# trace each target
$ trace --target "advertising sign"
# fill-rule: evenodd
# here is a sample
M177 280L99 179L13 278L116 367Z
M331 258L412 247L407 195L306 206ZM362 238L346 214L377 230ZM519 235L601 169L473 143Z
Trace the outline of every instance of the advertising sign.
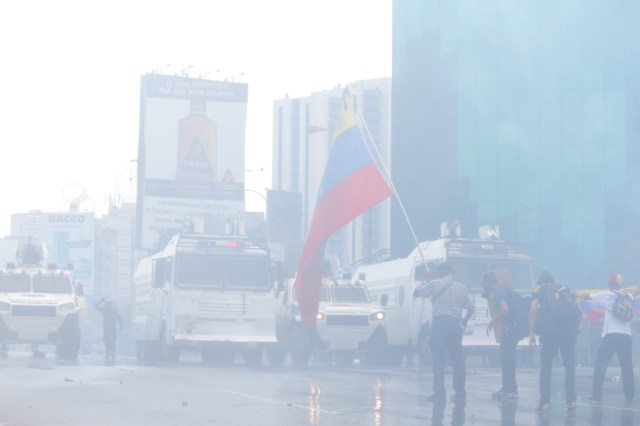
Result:
M244 159L246 112L248 86L244 83L227 82L154 74L142 76L140 137L138 163L138 245L145 249L156 249L172 235L180 231L189 223L202 223L209 232L223 232L225 224L244 219Z
M94 213L80 212L60 212L56 213L42 213L40 217L40 229L39 233L41 241L46 245L48 251L46 262L55 264L61 268L71 265L73 269L72 277L82 282L85 294L90 295L94 293L94 276L95 224Z

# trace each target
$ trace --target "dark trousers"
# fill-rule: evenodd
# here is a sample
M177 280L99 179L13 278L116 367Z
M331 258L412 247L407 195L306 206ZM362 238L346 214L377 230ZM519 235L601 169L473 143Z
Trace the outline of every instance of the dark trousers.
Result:
M593 396L598 399L601 399L603 395L603 385L608 365L614 353L616 353L620 364L624 395L627 400L633 400L635 393L635 381L634 372L632 364L632 336L620 333L612 333L604 336L601 341L597 354L594 367L593 386Z
M115 353L116 341L115 337L104 337L103 340L105 347L105 360L108 362L113 362L115 359Z
M542 404L550 403L552 366L555 357L559 351L561 354L565 372L565 393L567 402L573 402L576 400L575 387L575 348L577 336L577 330L566 331L559 330L543 336L541 348L540 390L541 397L540 402Z
M506 392L517 392L516 375L516 349L519 340L515 337L503 332L500 344L500 355L502 378L502 390Z
M461 320L455 318L445 317L439 317L434 319L431 330L430 345L432 354L433 370L433 393L436 395L446 396L444 384L445 362L447 352L451 360L453 372L453 391L460 396L466 395L465 388L466 375L464 357L462 346L462 333Z

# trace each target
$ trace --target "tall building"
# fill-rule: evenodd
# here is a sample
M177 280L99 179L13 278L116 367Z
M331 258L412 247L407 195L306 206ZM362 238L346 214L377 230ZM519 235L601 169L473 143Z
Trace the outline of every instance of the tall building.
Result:
M272 187L274 191L286 191L301 194L300 240L304 239L314 211L318 192L332 140L344 88L338 87L315 93L303 98L278 100L274 102L274 134ZM336 254L342 266L389 247L389 220L390 202L386 201L368 211L336 233L327 243L326 254ZM390 79L374 79L356 82L347 86L366 124L367 129L387 167L390 147Z
M503 238L530 251L540 268L548 268L564 282L577 287L601 286L609 272L620 272L634 283L640 282L640 144L640 1L607 1L545 0L529 1L393 0L393 47L392 176L421 240L437 237L440 222L460 218L464 235L471 236L480 224L498 224ZM414 247L399 210L392 208L391 253L402 257Z

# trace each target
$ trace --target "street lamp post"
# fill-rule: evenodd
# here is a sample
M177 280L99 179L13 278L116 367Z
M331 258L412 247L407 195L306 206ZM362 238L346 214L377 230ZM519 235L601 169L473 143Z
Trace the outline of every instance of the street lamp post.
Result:
M309 124L309 106L308 102L305 106L305 128L304 141L305 147L304 170L304 235L306 236L308 230L309 214L309 182L308 184L309 176L309 136L314 133L327 130L326 128L319 126Z

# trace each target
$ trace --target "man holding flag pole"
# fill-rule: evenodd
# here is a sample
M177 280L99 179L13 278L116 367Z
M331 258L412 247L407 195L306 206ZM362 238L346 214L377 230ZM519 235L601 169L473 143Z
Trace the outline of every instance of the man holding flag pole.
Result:
M345 90L333 141L321 185L318 192L318 198L298 266L294 284L302 319L307 328L314 328L319 304L322 275L322 266L326 242L335 232L368 209L389 197L393 194L390 184L381 172L373 158L360 129L350 94Z

